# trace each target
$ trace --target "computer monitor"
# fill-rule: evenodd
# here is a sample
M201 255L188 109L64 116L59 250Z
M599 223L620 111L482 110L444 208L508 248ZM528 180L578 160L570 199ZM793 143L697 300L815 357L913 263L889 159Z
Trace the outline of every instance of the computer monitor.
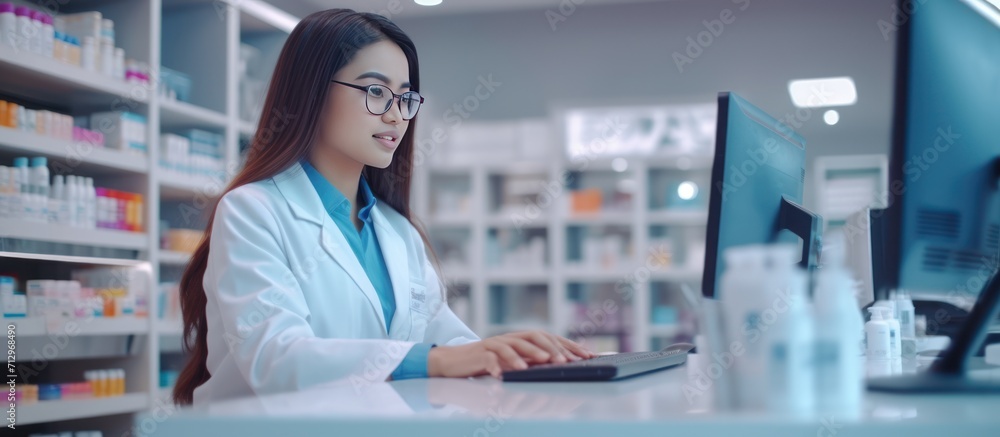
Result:
M913 12L898 35L893 138L890 171L890 201L887 249L897 268L879 297L883 297L886 289L901 288L920 298L965 302L965 310L972 304L995 268L1000 251L1000 197L997 190L1000 173L1000 10L984 0L915 2Z
M745 245L784 242L795 243L802 239L802 257L800 263L804 268L814 269L818 260L822 219L801 206L805 173L805 140L785 125L734 93L723 92L718 95L718 112L715 157L713 163L706 244L705 265L702 284L703 296L709 298L719 297L716 287L724 267L722 257L726 248Z
M1000 275L996 274L1000 254L1000 98L1000 10L983 0L939 0L919 3L903 2L899 10L911 11L898 35L889 203L885 247L891 274L887 288L904 288L917 297L973 303L967 318L955 329L948 349L923 373L912 376L868 380L870 390L906 392L972 391L998 393L1000 385L994 378L967 373L972 358L983 343L1000 309ZM938 311L927 313L929 331L949 321Z

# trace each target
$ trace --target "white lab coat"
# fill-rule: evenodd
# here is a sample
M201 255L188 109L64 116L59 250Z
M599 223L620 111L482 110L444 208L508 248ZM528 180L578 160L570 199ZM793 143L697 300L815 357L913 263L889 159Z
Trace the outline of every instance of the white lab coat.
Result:
M222 197L215 213L207 268L203 281L207 299L208 369L212 377L194 391L194 405L235 397L289 391L341 379L355 385L386 381L415 342L432 342L442 346L466 344L480 339L448 308L437 275L429 261L420 235L404 217L382 201L372 211L372 221L386 263L396 300L396 308L388 334L378 295L341 231L325 211L318 194L298 162L275 177L236 188Z

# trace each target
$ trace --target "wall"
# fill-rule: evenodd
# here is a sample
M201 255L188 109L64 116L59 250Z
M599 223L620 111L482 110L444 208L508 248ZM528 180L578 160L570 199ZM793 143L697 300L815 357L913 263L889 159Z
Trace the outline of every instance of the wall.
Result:
M848 75L854 77L859 93L858 104L840 109L841 121L835 127L824 124L820 110L808 115L798 130L807 140L808 160L822 155L888 153L895 35L891 31L883 34L877 22L892 20L892 0L817 1L813 0L685 0L615 5L588 5L585 0L571 11L554 0L538 3L548 9L394 19L416 41L421 61L422 91L432 103L421 115L424 120L442 118L445 110L475 92L481 76L502 84L468 116L477 121L547 116L552 106L575 104L711 102L719 90L734 90L777 117L796 114L786 88L790 79ZM717 20L711 42L697 50L691 45L711 20ZM678 67L673 54L688 56L693 62ZM719 18L727 8L733 16L725 16L727 25ZM700 41L710 41L705 32Z

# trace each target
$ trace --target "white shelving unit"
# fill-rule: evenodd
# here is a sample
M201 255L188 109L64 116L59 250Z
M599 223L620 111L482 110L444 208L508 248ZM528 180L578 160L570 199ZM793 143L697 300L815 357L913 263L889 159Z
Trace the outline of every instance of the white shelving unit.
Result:
M87 399L44 401L18 406L18 426L24 426L41 423L62 421L141 412L152 406L150 393L127 393L121 396Z
M678 155L652 158L629 158L627 174L636 187L629 210L613 210L584 214L570 214L566 208L567 186L548 207L499 212L490 212L491 179L529 174L542 175L548 182L561 180L560 176L577 168L565 159L506 162L495 160L467 165L436 163L418 167L413 198L418 217L427 217L428 233L433 242L448 231L468 230L471 236L465 249L464 265L457 269L443 267L445 279L452 285L463 285L469 288L470 310L465 320L480 337L527 329L541 329L565 335L580 333L584 325L573 320L574 301L569 295L571 286L616 288L628 284L632 292L626 304L632 313L620 347L624 350L649 350L655 339L668 339L684 334L678 322L656 325L652 319L654 284L684 284L698 290L701 282L701 262L646 268L646 257L652 249L651 228L662 227L684 234L698 230L703 234L707 223L707 207L686 209L654 209L650 208L648 184L653 183L651 173L700 174L707 178L711 170L711 157ZM585 266L567 259L568 230L575 227L627 229L630 235L631 256L622 258L607 268ZM543 229L546 237L546 265L517 268L489 265L486 260L487 240L492 229ZM546 323L507 323L492 319L491 294L497 286L511 287L542 286L547 287L548 319ZM456 179L468 181L469 212L456 213L435 210L435 197L441 190L454 189L435 186L435 181ZM580 175L610 173L614 172L609 160L594 159ZM584 297L583 303L599 307L603 301ZM607 335L609 330L597 328L596 335ZM684 299L678 295L670 299L680 304ZM704 186L702 195L707 196L708 188Z
M160 261L159 259L161 265L168 265L183 266L187 264L190 260L191 255L186 253L167 250L159 250Z
M160 249L160 221L177 208L188 207L201 212L206 201L218 195L237 169L240 141L253 136L257 121L240 119L238 65L241 40L253 40L265 59L275 59L288 32L287 22L244 12L245 1L180 0L111 0L96 2L59 2L57 14L96 10L115 21L116 45L125 48L126 56L154 66L163 66L189 74L194 82L190 102L165 99L152 87L130 84L47 58L0 45L0 98L72 115L127 109L147 117L147 154L128 153L50 138L0 126L0 158L6 166L14 156L46 156L51 170L62 163L73 174L94 177L97 185L143 194L143 232L76 228L45 223L0 219L0 262L49 263L63 271L67 265L124 266L151 270L149 317L72 320L49 320L37 317L0 320L17 325L17 336L28 341L66 330L69 322L79 337L137 338L135 352L122 356L95 356L103 365L127 369L128 395L80 400L45 401L18 406L18 427L60 421L58 427L38 429L45 432L73 431L77 420L85 420L82 429L94 429L92 419L99 418L105 434L120 434L132 426L132 413L148 410L170 393L158 386L162 358L159 338L180 338L183 328L177 320L158 320L157 285L162 280L173 280L190 258L188 254ZM209 130L224 136L226 180L172 172L159 167L159 134L191 128ZM25 253L7 250L13 240L43 242L51 247L60 245L131 250L135 259ZM80 378L70 364L53 360L54 374L67 379L50 382L73 382ZM22 279L69 279L58 277L31 277ZM66 173L53 169L53 175Z

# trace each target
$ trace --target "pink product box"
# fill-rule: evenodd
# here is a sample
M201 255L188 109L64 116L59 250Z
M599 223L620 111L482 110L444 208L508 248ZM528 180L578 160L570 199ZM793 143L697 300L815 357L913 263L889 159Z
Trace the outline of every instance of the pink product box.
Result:
M59 384L62 396L60 397L63 399L80 399L93 397L93 391L90 382L80 382L76 383L69 383Z
M100 147L104 147L104 135L100 132L93 131L84 128L73 126L72 139L75 142L85 142Z
M135 70L127 70L125 76L127 82L134 83L138 83L149 84L149 76L143 72Z

